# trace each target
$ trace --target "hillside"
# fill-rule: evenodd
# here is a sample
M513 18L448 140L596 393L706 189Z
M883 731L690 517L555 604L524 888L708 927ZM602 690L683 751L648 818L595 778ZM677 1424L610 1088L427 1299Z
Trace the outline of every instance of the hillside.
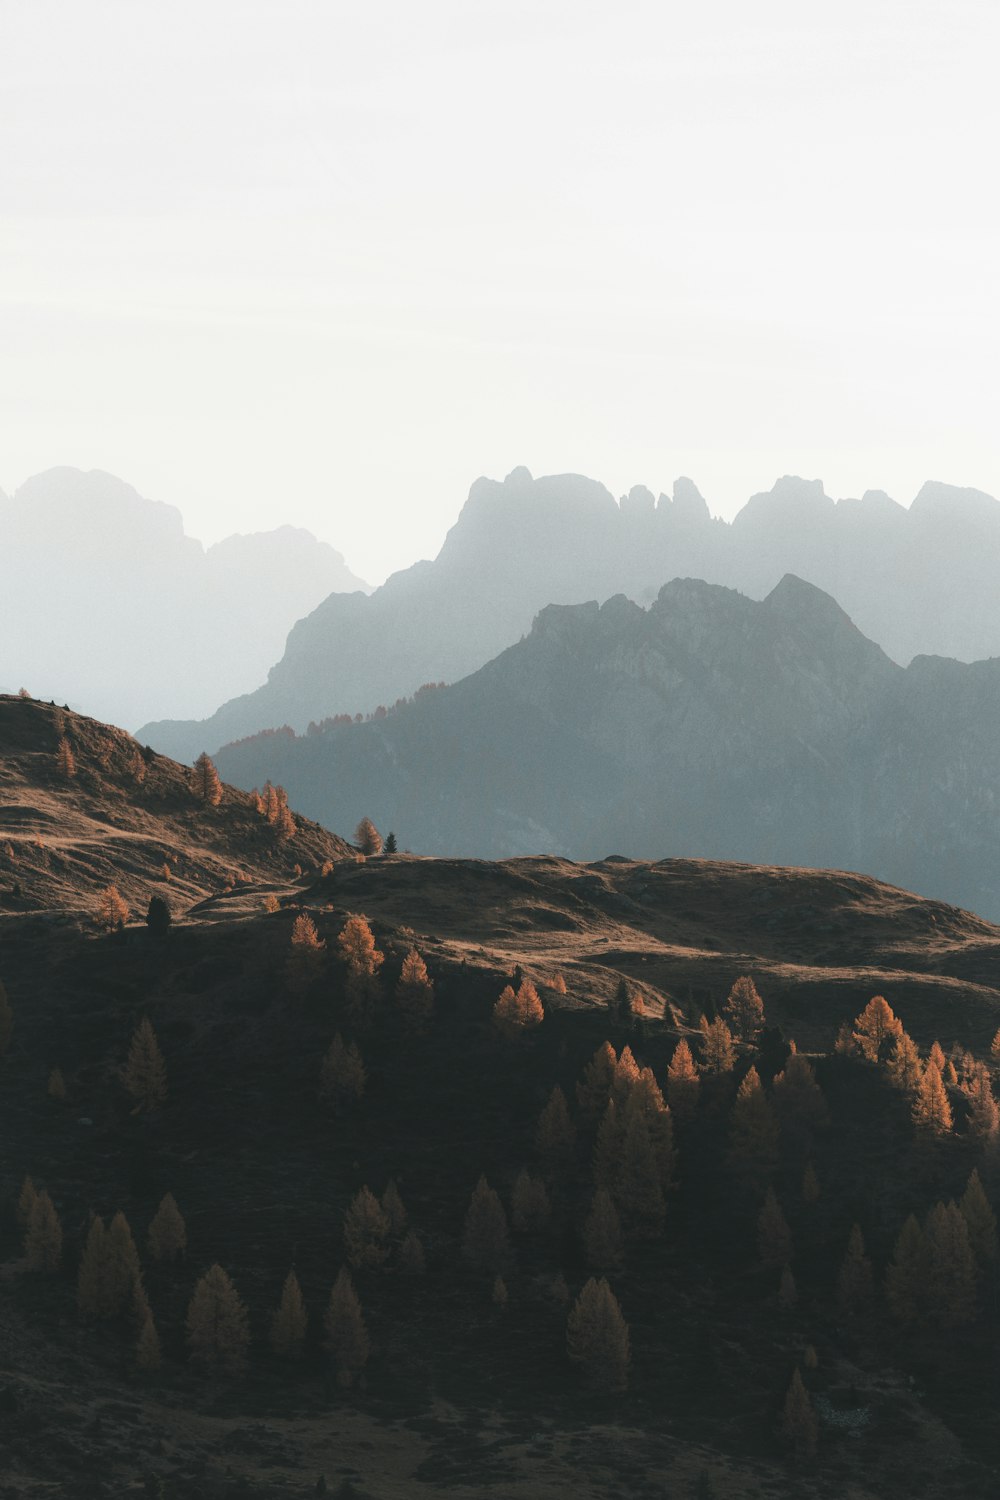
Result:
M193 804L184 768L153 759L142 782L126 766L134 744L116 731L22 700L0 700L4 811L35 809L15 841L25 891L0 903L0 975L14 1016L0 1099L0 1421L5 1485L11 1496L157 1494L180 1500L279 1495L597 1497L673 1494L695 1500L991 1498L1000 1432L992 1384L996 1268L987 1264L953 1322L933 1293L917 1325L889 1316L881 1287L904 1218L962 1194L973 1166L996 1194L996 1135L976 1135L971 1091L1000 1023L1000 929L965 912L844 872L677 860L527 858L500 862L357 856L350 846L297 819L294 850L274 852L249 799L227 787L217 809ZM613 1087L639 1142L631 1054L676 1104L653 1115L675 1144L664 1221L628 1224L624 1257L606 1270L632 1332L628 1395L588 1388L566 1356L566 1313L595 1266L583 1228L609 1140L575 1086L605 1039L622 1059ZM423 1269L402 1257L399 1230L386 1260L352 1270L372 1346L364 1372L346 1389L322 1346L322 1313L345 1254L344 1213L365 1183L380 1194L392 1177L423 1251ZM147 1298L163 1349L160 1369L137 1372L128 1317L92 1323L75 1308L78 1269L91 1215L123 1212L137 1237ZM931 1138L913 1129L910 1097L839 1034L877 992L886 995L933 1071L932 1042L948 1048L951 1126ZM218 1260L248 1305L252 1342L244 1374L205 1374L187 1358L183 1319L196 1279ZM766 1006L765 1029L736 1048L735 1069L700 1066L697 1101L675 1099L667 1068L681 1039L702 1059L701 1017L716 1017L740 974L752 975ZM86 917L98 885L113 873L137 909L168 837L186 853L171 930L159 936L139 921L103 936ZM513 1219L498 1302L493 1265L470 1262L461 1231L471 1191L484 1172ZM26 1172L51 1195L65 1238L57 1271L30 1270L13 1210ZM737 1083L755 1065L781 1129L773 1155L734 1155ZM269 1322L291 1264L312 1314L301 1361L287 1364L268 1350ZM761 1261L757 1223L768 1183L776 1191L792 1237L795 1303L778 1301L779 1269ZM143 1017L151 1022L165 1062L167 1097L149 1105L127 1091L129 1041ZM782 1400L797 1364L819 1417L818 1452L794 1457L780 1436ZM335 1031L358 1043L368 1078L360 1098L321 1099L321 1064ZM490 1018L504 985L533 979L545 1009L538 1028L504 1036ZM339 941L350 913L367 913L382 962L370 984L345 973ZM187 1251L175 1265L152 1258L145 1229L168 1191L186 1219ZM838 1275L852 1223L860 1225L880 1292L838 1301ZM398 998L397 978L412 947L424 956L434 993L425 1021ZM823 1108L781 1087L793 1036L815 1072ZM79 753L72 792L52 783L53 735L62 726ZM515 1184L523 1170L547 1186L543 1219L517 1220ZM572 1138L535 1131L556 1083L569 1098ZM636 1164L619 1136L612 1186L627 1217ZM323 949L294 950L293 921L312 918ZM229 862L253 877L227 891L218 870Z
M674 580L646 611L625 599L541 611L529 636L463 682L423 694L363 724L333 723L305 736L270 735L229 746L218 757L227 779L248 786L270 775L288 787L296 805L331 826L352 826L363 811L415 852L493 857L544 851L590 860L610 850L645 859L670 854L856 869L1000 917L1000 827L993 791L1000 775L1000 661L970 664L921 657L902 669L860 633L831 597L789 575L762 602L694 580Z
M834 502L819 483L785 476L769 492L754 495L730 524L711 517L707 503L690 479L677 480L670 498L636 486L618 503L604 486L577 475L533 478L520 468L501 483L479 478L437 557L396 574L369 596L334 594L298 623L261 687L226 702L205 722L150 722L139 732L142 739L182 760L261 730L288 725L297 731L336 714L368 713L431 682L455 682L482 666L525 634L544 606L606 600L620 593L645 606L668 579L694 577L763 599L789 572L832 594L864 633L902 666L918 655L940 655L966 661L1000 655L1000 615L994 583L1000 563L1000 503L977 491L928 482L907 510L879 491Z
M171 506L148 500L111 474L58 467L28 479L9 499L0 494L0 596L4 601L0 643L0 691L15 692L23 685L39 696L82 707L131 728L152 716L206 714L222 697L254 687L282 651L289 628L334 591L366 589L334 549L301 529L286 525L265 533L231 536L207 548L185 534L181 514Z

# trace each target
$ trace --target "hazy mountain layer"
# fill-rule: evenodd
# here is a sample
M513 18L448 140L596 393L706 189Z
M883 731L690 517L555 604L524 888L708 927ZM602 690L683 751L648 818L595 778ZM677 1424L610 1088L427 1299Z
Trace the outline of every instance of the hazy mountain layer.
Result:
M545 851L590 859L614 851L637 857L677 855L830 866L864 871L993 916L1000 915L1000 823L995 790L1000 774L1000 660L973 664L920 656L903 670L860 633L831 597L789 575L761 602L694 580L674 580L647 611L624 599L542 610L529 637L465 680L362 724L342 724L308 736L274 735L229 747L218 758L225 778L248 787L270 775L285 784L295 805L331 826L352 826L363 812L418 852L492 856Z
M333 714L367 712L413 692L424 682L457 681L518 640L544 605L606 599L619 592L648 604L669 577L695 576L761 598L789 571L832 593L866 634L903 665L919 654L940 654L967 661L1000 654L1000 504L980 492L927 483L908 510L872 490L860 500L830 500L820 483L785 477L767 494L755 495L731 524L714 519L691 480L677 480L672 499L636 486L619 504L601 484L573 475L538 479L519 469L503 482L477 480L437 559L396 574L369 597L339 594L328 598L292 631L284 654L259 690L227 703L205 723L151 723L140 736L181 760L266 727L288 724L297 730Z
M181 515L174 507L147 500L114 476L60 467L29 479L11 499L0 497L0 690L15 692L23 685L39 696L78 706L129 727L152 715L206 713L225 695L254 686L282 650L289 627L334 590L365 589L336 551L307 532L287 525L272 532L233 536L207 549L184 533Z

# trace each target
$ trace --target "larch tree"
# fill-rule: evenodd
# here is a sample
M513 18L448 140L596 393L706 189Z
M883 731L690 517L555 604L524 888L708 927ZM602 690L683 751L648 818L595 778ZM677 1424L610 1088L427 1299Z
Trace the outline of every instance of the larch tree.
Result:
M918 1133L927 1140L939 1139L951 1132L953 1123L951 1109L940 1071L929 1059L912 1104L912 1118Z
M946 1057L939 1041L935 1040L932 1044L928 1056L928 1061L934 1065L944 1077L946 1066Z
M383 953L376 948L374 934L365 915L356 914L349 916L338 938L338 946L346 968L345 996L348 1012L360 1022L366 1022L372 1019L380 997L379 974L384 958Z
M620 1393L627 1389L630 1358L629 1331L619 1304L606 1279L591 1278L584 1286L570 1311L567 1323L567 1351L570 1359L580 1367L589 1385L608 1393Z
M331 1355L339 1384L346 1388L350 1387L362 1373L370 1354L370 1343L360 1304L348 1268L342 1267L332 1289L324 1317L325 1347Z
M740 1171L753 1178L766 1178L777 1164L779 1136L779 1124L773 1107L765 1092L756 1068L752 1066L739 1085L731 1116L730 1143L730 1158Z
M152 1026L148 1018L143 1018L133 1035L122 1075L124 1086L132 1098L138 1111L152 1111L163 1105L167 1099L166 1066Z
M223 788L216 767L207 753L203 751L195 761L192 776L194 794L197 800L209 806L218 806L222 800Z
M114 883L110 883L100 894L97 912L97 924L103 931L112 932L122 929L128 923L130 914L128 907Z
M726 1074L733 1070L736 1060L736 1052L730 1028L721 1016L710 1022L703 1016L700 1023L702 1058L706 1071L713 1074Z
M902 1028L890 1045L886 1062L887 1076L894 1087L904 1092L912 1094L918 1089L923 1075L923 1066L916 1043Z
M666 1095L671 1112L678 1121L688 1120L695 1113L700 1091L700 1080L688 1042L682 1038L677 1044L668 1068Z
M556 1084L540 1114L535 1133L535 1144L546 1175L550 1180L558 1179L568 1171L572 1163L576 1144L576 1129L570 1116L566 1097L560 1086Z
M25 1175L18 1197L15 1213L18 1226L23 1233L27 1228L32 1208L37 1198L38 1194L32 1179L29 1175Z
M76 775L76 763L72 748L67 737L63 735L59 739L56 752L56 766L59 776L66 780L73 779Z
M182 1258L187 1246L187 1238L185 1221L172 1194L167 1193L161 1201L149 1226L147 1237L147 1246L152 1259L161 1263L172 1263Z
M142 1320L138 1337L136 1341L134 1358L136 1366L142 1373L151 1374L158 1370L162 1362L161 1343L151 1311L147 1310Z
M58 1269L62 1255L63 1235L62 1227L51 1197L45 1189L36 1193L30 1208L24 1238L24 1255L30 1269L53 1274Z
M614 1192L620 1172L623 1130L622 1121L614 1098L609 1098L595 1140L592 1162L594 1184L596 1188L605 1188L610 1192Z
M893 1254L885 1273L885 1296L891 1314L896 1321L905 1326L912 1326L923 1312L928 1288L928 1251L925 1236L915 1216L911 1213L904 1223L895 1243Z
M626 1106L623 1117L619 1170L614 1189L614 1194L628 1234L639 1239L656 1238L663 1232L666 1210L660 1168L651 1138L648 1121L640 1099L635 1093Z
M998 1251L997 1220L983 1187L977 1170L973 1169L959 1203L959 1207L967 1226L970 1244L977 1261L981 1267L986 1268L996 1260Z
M186 1339L192 1359L213 1371L237 1375L246 1367L250 1338L248 1313L230 1277L220 1265L214 1264L198 1281L188 1307L185 1321Z
M285 970L286 981L290 990L299 994L306 992L322 974L326 945L320 937L314 920L303 911L296 917L292 928L289 951L286 959Z
M609 1041L605 1041L596 1050L576 1086L577 1102L582 1116L588 1124L595 1125L602 1119L610 1096L618 1057Z
M797 1366L786 1394L781 1423L781 1434L800 1458L810 1457L815 1451L818 1439L818 1422L809 1396Z
M757 1219L757 1242L760 1259L764 1266L776 1269L788 1264L792 1258L792 1237L787 1221L773 1188L769 1187Z
M394 1179L390 1178L380 1200L380 1206L388 1221L391 1239L397 1242L401 1241L407 1229L408 1215Z
M378 1200L365 1184L357 1193L345 1213L343 1235L346 1258L352 1267L371 1269L381 1266L388 1258L390 1247L390 1221Z
M519 1037L537 1028L544 1021L544 1008L535 986L529 978L523 978L516 992L511 985L505 987L493 1008L493 1020L499 1031L507 1037Z
M412 947L404 958L400 976L395 992L396 1005L405 1027L411 1032L420 1033L427 1029L433 1017L434 1009L434 988L424 960L416 948Z
M855 1223L851 1230L846 1251L838 1272L838 1302L842 1313L849 1318L862 1315L870 1307L874 1291L874 1275L871 1261L866 1254L863 1236L859 1225Z
M406 1234L401 1245L399 1259L400 1268L409 1276L421 1276L425 1273L426 1265L426 1259L422 1242L419 1236L414 1230L410 1229Z
M928 1280L928 1305L931 1318L940 1328L948 1330L970 1322L975 1311L977 1270L967 1222L958 1206L952 1201L946 1205L939 1203L932 1209L925 1222Z
M632 1091L638 1082L641 1071L630 1046L626 1044L616 1062L611 1085L611 1094L620 1112L624 1109Z
M607 1272L619 1269L624 1261L624 1240L619 1216L611 1193L605 1188L597 1188L583 1228L584 1253L588 1266L599 1271Z
M270 1348L279 1358L290 1360L301 1359L308 1323L308 1315L296 1273L292 1268L285 1279L279 1304L272 1317L269 1334Z
M645 1067L640 1070L639 1076L625 1106L624 1119L633 1100L644 1114L649 1131L663 1191L668 1192L675 1184L677 1154L675 1149L672 1114L657 1083L651 1068Z
M995 1062L1000 1060L1000 1029L999 1027L991 1042L991 1054Z
M511 1223L517 1232L527 1234L542 1234L549 1228L551 1217L551 1206L548 1193L543 1181L530 1175L526 1170L522 1170L515 1181L511 1197Z
M366 1072L360 1052L354 1042L345 1044L339 1032L335 1036L322 1062L320 1078L320 1097L340 1112L356 1104L363 1097L367 1079Z
M494 1274L501 1271L509 1258L509 1241L506 1215L500 1197L490 1186L485 1176L481 1176L472 1194L465 1218L462 1241L462 1251L466 1260L477 1270Z
M852 1039L855 1047L866 1060L873 1063L882 1063L886 1061L895 1042L903 1030L901 1021L896 1017L886 999L880 995L875 995L855 1020L852 1032Z
M361 819L355 831L355 841L361 852L367 857L376 857L382 852L383 844L382 838L371 819L366 816Z
M724 1006L724 1010L736 1036L745 1043L751 1043L763 1027L765 1019L763 1002L751 977L745 975L737 978L730 991Z
M996 1141L1000 1127L1000 1114L994 1094L988 1069L981 1062L973 1062L963 1089L968 1102L967 1128L970 1135L980 1142L988 1143Z
M822 1128L829 1123L829 1113L823 1092L816 1080L814 1069L806 1056L794 1050L794 1045L782 1071L774 1079L774 1102L783 1118L794 1126L801 1126L809 1130Z
M5 987L0 981L0 1057L5 1056L10 1047L14 1023L14 1016Z

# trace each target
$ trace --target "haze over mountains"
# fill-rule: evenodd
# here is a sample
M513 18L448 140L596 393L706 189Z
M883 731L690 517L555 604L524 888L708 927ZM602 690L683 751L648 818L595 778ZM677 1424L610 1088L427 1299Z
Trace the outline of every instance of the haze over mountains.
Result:
M711 517L707 504L690 479L677 480L670 498L636 486L619 504L603 485L576 475L535 479L519 468L502 483L479 478L437 558L397 573L370 595L340 593L329 596L291 631L284 654L257 691L231 699L204 722L149 722L139 737L182 760L267 727L289 724L297 730L337 713L365 713L415 691L422 683L460 680L519 639L545 605L602 601L619 593L648 604L670 578L692 576L763 599L789 571L833 595L862 631L900 665L923 653L972 661L1000 653L1000 503L976 490L926 483L908 510L877 490L835 503L818 482L784 477L767 493L754 495L731 524Z
M225 778L248 788L270 776L285 785L294 804L330 827L351 827L363 812L420 853L491 856L544 852L594 859L613 851L638 858L686 855L857 870L1000 917L1000 815L995 798L1000 769L1000 660L968 664L922 655L902 669L861 633L831 597L790 574L761 602L697 580L672 581L647 610L625 599L542 610L529 636L461 683L431 691L368 723L333 725L307 736L269 735L224 749L218 763Z
M58 467L27 480L11 499L0 493L0 690L15 692L23 685L39 696L64 701L127 727L164 712L187 715L209 712L221 698L254 686L281 650L289 627L334 590L367 588L348 569L341 555L306 531L286 525L267 533L232 536L208 548L185 534L180 513L171 506L143 499L130 485L104 472Z

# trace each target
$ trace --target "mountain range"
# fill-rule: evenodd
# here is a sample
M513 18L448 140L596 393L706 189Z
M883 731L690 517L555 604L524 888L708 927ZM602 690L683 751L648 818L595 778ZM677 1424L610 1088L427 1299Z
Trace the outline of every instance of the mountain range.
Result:
M458 684L426 691L365 723L333 723L307 735L265 734L223 749L218 766L226 779L248 788L270 777L284 784L296 806L331 827L350 827L365 813L407 847L426 853L493 857L540 852L590 859L616 852L632 857L692 856L859 870L1000 917L1000 660L971 663L921 655L903 669L860 632L832 597L788 574L761 602L700 580L674 580L646 610L620 595L606 602L544 608L528 637Z
M307 531L285 525L271 532L232 536L208 548L185 534L180 513L169 505L147 500L121 480L102 472L58 467L27 480L10 499L0 492L0 689L14 693L23 685L40 696L77 706L129 727L153 715L207 713L222 697L254 686L282 649L289 627L337 589L364 590L367 586L350 572L340 554Z
M291 630L283 655L257 690L228 700L207 721L152 721L138 731L140 738L183 760L259 730L287 724L298 731L329 716L372 711L431 682L456 682L520 639L545 605L603 601L620 593L643 605L652 602L663 584L674 577L697 577L763 599L789 571L832 594L864 633L902 666L921 653L972 661L1000 653L1000 504L982 492L928 482L907 510L880 491L834 502L818 482L785 476L769 492L754 495L731 523L714 518L692 480L678 479L669 498L636 485L619 503L604 486L585 477L566 475L535 479L522 467L500 482L479 478L437 558L399 572L369 595L342 592L329 596Z

